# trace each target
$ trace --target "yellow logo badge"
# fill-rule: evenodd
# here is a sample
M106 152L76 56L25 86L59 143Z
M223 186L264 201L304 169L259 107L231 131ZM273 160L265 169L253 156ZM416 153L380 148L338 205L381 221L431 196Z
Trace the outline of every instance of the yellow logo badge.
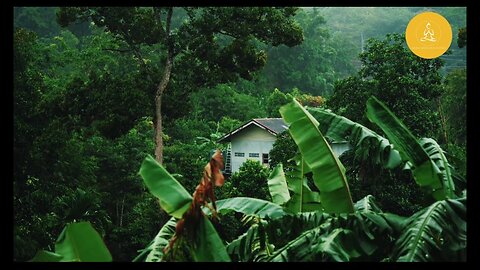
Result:
M407 45L412 52L416 55L423 58L430 59L438 57L444 54L450 46L452 41L452 30L448 21L440 14L433 12L424 12L417 15L411 19L406 29L406 39Z

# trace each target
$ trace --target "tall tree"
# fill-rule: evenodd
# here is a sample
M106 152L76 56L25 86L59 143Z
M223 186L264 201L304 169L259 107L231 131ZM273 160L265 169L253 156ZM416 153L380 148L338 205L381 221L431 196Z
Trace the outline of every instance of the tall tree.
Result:
M397 34L389 35L383 40L369 39L364 53L359 54L363 66L358 74L338 82L335 87L334 94L328 102L334 111L352 120L373 128L364 115L366 101L371 95L375 95L389 106L392 110L411 130L416 136L427 137L437 137L439 125L437 114L437 106L436 99L440 97L441 91L441 76L439 71L443 64L442 59L424 59L416 56L406 47L404 36Z
M268 48L269 60L263 72L267 80L266 86L270 89L274 88L285 89L298 88L308 93L315 95L330 95L333 90L333 83L340 77L344 77L345 73L350 74L353 70L353 66L348 58L353 48L347 47L344 41L331 37L329 32L326 27L324 17L320 15L319 10L314 8L311 12L304 8L295 17L304 30L305 40L302 44L293 48L289 48L285 46L272 47Z
M116 49L120 51L128 50L133 53L137 59L146 70L150 70L151 77L161 77L154 94L155 108L155 156L157 161L163 163L162 110L162 99L169 86L175 61L187 61L192 75L198 78L200 84L234 81L240 77L247 79L252 79L252 74L264 66L266 61L266 55L264 51L259 50L253 45L252 41L256 40L276 46L284 44L290 47L300 44L303 40L303 31L293 18L298 8L269 8L265 7L243 8L220 7L198 8L183 8L183 10L171 7L162 8L158 7L149 8L141 7L98 7L94 8L82 7L61 8L57 15L58 21L63 27L77 21L92 20L93 23L111 33L124 42L128 49ZM151 50L155 50L162 56L163 68L161 72L156 72L145 62L141 48L146 46ZM174 14L177 10L180 16L174 21Z

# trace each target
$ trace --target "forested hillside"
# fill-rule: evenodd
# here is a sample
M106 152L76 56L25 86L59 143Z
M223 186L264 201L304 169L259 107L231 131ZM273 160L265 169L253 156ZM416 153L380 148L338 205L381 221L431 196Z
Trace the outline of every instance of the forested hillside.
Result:
M364 139L373 145L368 148L362 143L336 160L343 163L351 195L350 201L358 201L373 195L382 211L407 217L441 203L447 208L461 200L466 183L466 46L459 46L458 35L466 25L466 8L349 8L345 7L283 8L88 8L15 7L13 27L14 160L13 191L14 225L14 261L29 261L40 250L55 251L55 242L67 223L89 221L102 237L114 261L132 261L171 219L145 185L139 170L148 155L152 156L192 195L215 148L225 149L216 139L253 118L299 116L295 106L305 106L320 123L321 137L336 138L332 130L321 130L321 124L331 124L319 110L352 120L362 126L362 132L380 134ZM456 191L447 190L441 200L425 191L426 181L413 169L417 164L401 155L403 164L390 168L382 163L385 143L377 144L377 139L391 133L376 116L374 107L393 113L415 139L430 137L446 152L431 159L449 158L439 169L452 168L451 179L455 178ZM452 25L453 41L448 53L436 59L426 60L416 56L406 47L404 35L406 25L414 15L427 9L442 14ZM239 197L250 197L272 201L269 178L280 172L248 161L215 192L217 200ZM306 155L296 133L279 136L271 153L272 164L283 164L286 174L295 170L300 158L318 158ZM262 226L262 217L242 218L241 214L227 211L215 226L225 243L235 243L242 234ZM369 252L370 260L393 260L405 257L402 249L392 245L392 255ZM317 171L305 172L305 189L326 194L318 185ZM242 253L232 245L228 255L237 254L237 260L253 260L256 255ZM312 230L310 217L296 216L279 227L296 220ZM273 256L264 243L259 245L272 259L287 258L279 253ZM300 232L282 232L291 235L275 243L282 246ZM295 255L291 260L322 260L326 258ZM324 210L320 220L342 219L323 215L338 212ZM367 158L375 152L383 151L382 158ZM463 246L451 238L457 245L460 261ZM302 173L297 183L304 183ZM372 96L381 101L377 105ZM347 139L355 139L353 132Z

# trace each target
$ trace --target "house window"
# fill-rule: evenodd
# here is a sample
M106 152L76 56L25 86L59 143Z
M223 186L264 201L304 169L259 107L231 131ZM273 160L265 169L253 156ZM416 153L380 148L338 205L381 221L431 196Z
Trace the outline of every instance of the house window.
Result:
M269 162L269 154L264 154L266 153L262 154L262 163L264 164L268 164Z
M243 153L239 152L235 152L235 157L243 157L246 155Z
M249 153L249 157L254 157L258 158L259 157L259 153Z

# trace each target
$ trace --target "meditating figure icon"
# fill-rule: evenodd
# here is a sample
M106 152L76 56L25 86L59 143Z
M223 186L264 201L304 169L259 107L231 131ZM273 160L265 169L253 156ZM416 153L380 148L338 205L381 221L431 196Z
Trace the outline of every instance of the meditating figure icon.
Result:
M424 31L424 37L420 39L422 40L420 41L427 41L436 42L436 38L434 37L434 33L433 29L430 28L430 23L428 22Z

